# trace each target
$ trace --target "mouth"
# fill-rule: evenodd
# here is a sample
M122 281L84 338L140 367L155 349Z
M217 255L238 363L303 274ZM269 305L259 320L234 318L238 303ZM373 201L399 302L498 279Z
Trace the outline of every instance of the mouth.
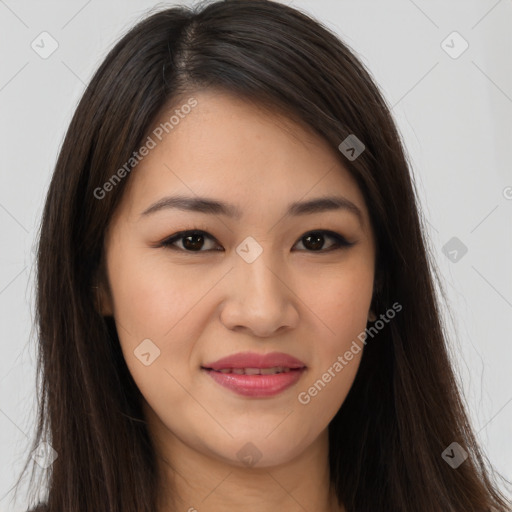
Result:
M219 373L226 374L249 375L273 375L277 374L286 373L299 370L301 368L276 367L269 368L225 368L217 370L210 368L205 368L205 369L214 371Z
M282 392L296 384L306 370L306 366L299 360L287 354L279 353L273 353L265 355L250 353L241 353L201 366L202 371L206 372L216 383L239 395L256 398L263 397L272 397Z

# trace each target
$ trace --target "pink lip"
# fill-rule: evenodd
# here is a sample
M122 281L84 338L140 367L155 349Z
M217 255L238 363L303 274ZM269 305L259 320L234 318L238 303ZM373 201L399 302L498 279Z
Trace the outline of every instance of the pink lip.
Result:
M285 353L274 352L267 354L260 354L249 352L243 352L222 358L216 361L202 365L203 368L217 370L233 368L270 368L280 366L297 369L306 367L304 363L296 358Z
M201 366L217 383L243 396L258 397L267 397L277 395L294 384L299 380L306 368L303 362L287 354L275 352L265 355L247 352L232 355ZM290 368L289 372L265 375L252 375L228 373L220 373L219 370L228 369L255 368L263 369L281 367Z

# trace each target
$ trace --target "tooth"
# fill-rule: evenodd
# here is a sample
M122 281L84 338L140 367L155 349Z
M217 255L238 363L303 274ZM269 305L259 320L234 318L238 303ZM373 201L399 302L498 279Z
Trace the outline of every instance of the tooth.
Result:
M282 373L290 371L290 368L279 366L280 367L275 367L263 369L261 371L262 374L269 375Z
M289 367L277 366L276 367L266 368L227 368L214 371L224 374L233 374L244 375L242 374L251 375L270 375L284 373L292 371Z

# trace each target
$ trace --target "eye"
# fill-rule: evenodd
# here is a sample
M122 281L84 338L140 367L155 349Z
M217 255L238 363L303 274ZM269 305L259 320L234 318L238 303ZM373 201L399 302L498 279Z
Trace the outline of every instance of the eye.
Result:
M187 252L207 252L205 251L200 251L204 244L204 239L215 240L214 238L207 233L201 230L191 230L179 232L173 235L162 242L161 246L175 250L179 250ZM182 247L178 247L174 244L179 241L182 241ZM210 252L213 249L209 249ZM213 250L219 250L218 248Z
M354 246L355 242L349 242L341 235L334 232L323 230L309 232L302 236L299 241L303 243L304 246L311 250L307 252L329 252L333 250ZM330 239L335 241L328 250L320 250L324 245L325 239Z
M211 249L202 250L207 240L213 241L215 246L216 239L203 230L189 230L179 232L161 242L159 246L184 252L199 252L222 251L225 249ZM349 242L341 234L326 230L315 230L307 233L302 236L297 243L301 242L308 252L320 252L324 253L339 249L346 248L353 246L356 242ZM323 249L326 238L334 241L328 249ZM181 242L181 247L176 245Z

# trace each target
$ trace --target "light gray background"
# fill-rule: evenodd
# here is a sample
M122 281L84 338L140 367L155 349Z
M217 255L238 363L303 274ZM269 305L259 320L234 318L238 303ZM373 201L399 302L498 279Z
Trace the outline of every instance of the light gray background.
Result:
M478 438L495 467L512 480L512 391L510 322L512 318L512 127L512 0L451 1L395 0L386 2L355 0L297 0L290 3L309 12L337 32L359 55L374 75L393 111L408 150L429 230L433 254L438 264L453 313L451 324L453 353ZM33 333L33 248L45 194L60 145L77 102L88 80L115 41L150 8L174 3L111 0L35 1L0 0L0 139L1 143L0 184L0 319L0 511L23 510L23 504L12 505L8 493L26 455L35 417L35 345ZM49 32L60 46L48 59L42 59L30 46L43 30ZM455 30L470 44L458 58L452 58L440 44ZM454 263L443 252L443 246L456 236L469 250ZM463 48L462 42L452 37L447 40L453 54Z

